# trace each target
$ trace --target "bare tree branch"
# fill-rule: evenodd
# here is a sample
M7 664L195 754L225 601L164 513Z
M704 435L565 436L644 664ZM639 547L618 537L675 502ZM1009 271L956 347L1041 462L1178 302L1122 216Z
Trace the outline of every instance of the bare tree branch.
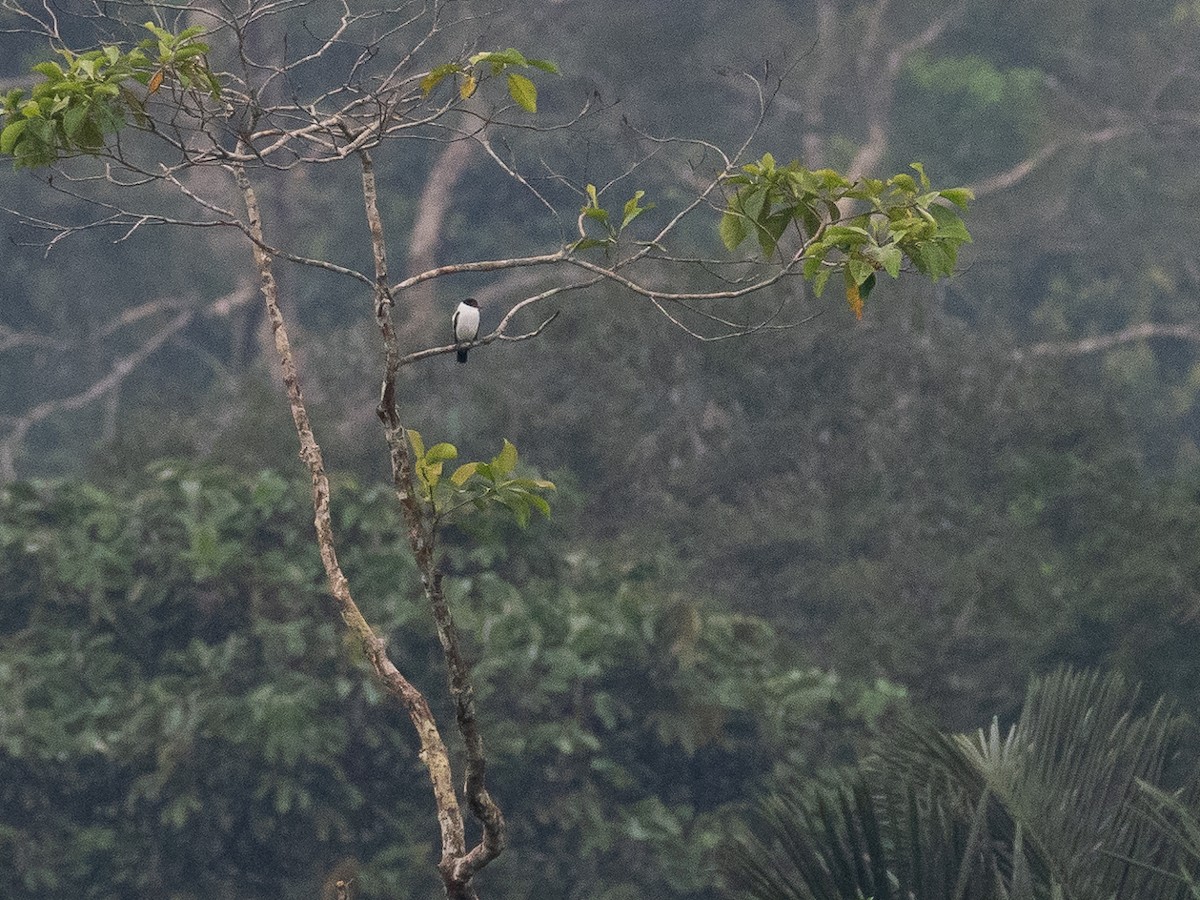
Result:
M1103 351L1125 344L1151 338L1170 338L1200 343L1200 323L1139 323L1117 331L1071 341L1057 341L1043 342L1014 351L1015 358L1045 356L1077 356Z
M1056 140L1045 145L1025 159L1008 169L969 186L976 196L980 197L1008 189L1018 184L1063 150L1084 145L1102 144L1115 139L1136 133L1137 129L1131 126L1122 126L1114 125L1089 133Z
M69 345L69 342L42 334L25 331L19 331L0 325L0 352L25 346L33 346L52 347L61 349Z
M69 397L41 402L23 414L9 419L9 431L0 442L0 482L14 480L17 476L16 460L30 429L53 415L79 410L116 390L124 380L170 340L178 335L199 315L226 316L253 297L248 287L242 287L213 303L205 310L198 310L179 301L156 300L131 309L103 328L95 337L102 338L125 326L162 312L174 312L175 316L157 330L136 349L116 360L106 374L83 390ZM52 345L65 349L70 348L66 342ZM0 330L0 350L5 334ZM25 343L35 343L31 338Z
M15 459L18 447L24 440L30 428L55 413L74 411L86 406L115 388L147 358L192 321L195 312L188 310L179 314L133 352L119 359L106 375L81 392L66 398L42 402L14 421L8 435L0 443L0 480L9 481L16 479Z
M905 62L915 53L932 45L963 12L966 4L959 2L929 23L924 30L903 44L894 48L887 54L885 66L879 67L874 60L875 56L870 47L858 56L862 65L871 65L878 75L877 81L868 92L870 115L867 140L860 145L847 169L847 174L853 178L872 173L880 165L887 148L887 122L891 115L896 84ZM878 38L880 24L889 0L877 0L877 9L868 32Z

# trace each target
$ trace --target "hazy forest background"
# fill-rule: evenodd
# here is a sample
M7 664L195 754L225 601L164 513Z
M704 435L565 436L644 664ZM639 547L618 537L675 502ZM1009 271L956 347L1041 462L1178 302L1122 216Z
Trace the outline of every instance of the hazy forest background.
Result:
M619 290L573 305L536 341L475 349L466 367L443 355L404 370L408 424L479 459L508 438L559 487L552 517L523 531L496 514L450 534L449 582L476 671L494 785L513 827L510 850L482 877L489 897L718 897L715 851L772 784L829 777L904 709L918 708L952 730L1012 719L1030 677L1066 665L1116 671L1200 715L1200 313L1200 5L1192 0L972 0L968 2L633 0L470 3L480 43L556 60L564 75L540 81L539 116L564 118L595 91L607 111L568 136L547 135L542 153L581 181L606 182L634 157L629 127L725 142L744 132L758 109L741 70L783 79L755 148L810 165L888 175L919 159L938 184L972 186L971 245L952 281L886 280L858 322L835 290L818 300L795 283L792 319L821 312L800 328L703 345ZM354 878L361 897L437 897L428 799L406 722L345 656L314 548L307 491L245 247L218 230L84 231L45 254L38 233L6 215L0 226L0 876L3 897L330 898L334 880ZM375 423L378 357L368 295L313 270L281 269L282 288L330 469L345 561L374 622L439 704L444 677L405 546ZM471 144L413 144L376 160L397 273L445 262L512 255L546 236L538 204ZM356 172L296 170L263 199L265 220L294 246L366 265ZM445 343L453 305L472 293L488 315L538 273L440 280L402 324L408 350ZM83 215L45 176L2 170L0 205L61 223ZM20 35L8 4L0 5L0 86L21 86L47 48ZM650 168L646 200L678 189Z

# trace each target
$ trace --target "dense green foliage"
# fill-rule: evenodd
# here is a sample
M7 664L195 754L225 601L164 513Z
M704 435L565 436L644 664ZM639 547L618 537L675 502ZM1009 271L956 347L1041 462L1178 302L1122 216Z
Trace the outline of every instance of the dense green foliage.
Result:
M779 167L769 152L727 181L737 186L718 228L728 250L735 250L753 233L765 257L773 256L784 233L794 227L804 241L804 275L812 281L814 296L821 297L830 276L842 268L848 303L857 318L862 319L864 303L876 283L876 271L884 271L895 280L906 262L934 280L954 274L959 247L971 239L952 203L965 210L973 194L966 188L934 190L920 162L912 165L920 181L905 172L884 180L868 178L855 181L827 168L811 172L796 161ZM866 206L865 211L843 216L840 206L856 200Z
M0 808L0 892L6 897L313 897L333 878L357 877L363 897L435 897L441 890L430 864L435 837L425 776L404 714L351 659L320 575L305 494L269 471L251 478L162 464L139 490L110 494L81 483L11 485L0 497ZM450 587L473 656L496 786L512 824L512 849L487 876L497 897L703 896L713 888L712 855L748 796L787 766L816 770L848 760L859 735L905 701L894 686L849 683L805 665L764 621L670 594L652 569L615 573L585 552L566 553L545 535L538 549L515 555L496 529L481 521L474 539L450 550L457 575ZM388 635L392 653L436 698L443 675L391 493L346 485L337 490L343 559L370 619Z
M44 78L28 92L16 87L4 97L0 153L14 157L14 167L38 168L66 155L97 152L131 119L145 120L144 102L125 83L132 80L146 87L149 95L159 90L168 72L183 90L194 90L202 83L215 99L220 97L219 83L203 63L203 55L210 48L196 38L205 30L196 25L175 35L149 22L146 27L154 36L142 41L139 46L127 52L114 45L79 54L63 48L59 51L67 66L51 60L40 62L33 69Z

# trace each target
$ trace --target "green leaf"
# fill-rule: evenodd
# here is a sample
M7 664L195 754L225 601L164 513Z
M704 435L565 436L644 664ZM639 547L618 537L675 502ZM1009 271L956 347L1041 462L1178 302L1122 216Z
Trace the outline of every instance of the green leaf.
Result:
M935 280L942 276L948 276L952 274L955 260L955 256L948 246L940 242L927 241L908 248L907 252L919 271Z
M24 96L24 90L19 88L14 88L5 95L4 102L5 114L11 114L19 108L21 101Z
M193 44L182 48L175 52L174 57L177 63L189 59L202 55L208 51L208 46L204 44Z
M859 244L870 237L869 233L861 227L848 225L829 225L824 233L823 240L830 244L849 242L853 244Z
M737 205L749 220L759 222L763 216L764 206L769 210L768 198L769 188L765 185L760 185L738 194Z
M475 475L480 465L478 462L469 462L458 467L451 476L451 482L458 487L462 487L469 479Z
M820 297L824 291L827 283L834 270L828 267L822 267L815 275L812 280L812 284L814 296Z
M211 96L218 101L222 95L222 88L219 81L215 75L211 72L206 71L205 76L209 86Z
M719 222L719 234L727 250L732 251L736 250L748 235L748 228L745 217L739 213L732 211L726 211Z
M847 179L840 173L833 169L823 168L811 173L818 178L825 189L830 191L850 189L852 182ZM868 190L878 194L882 187L881 183L864 180L864 184ZM874 184L879 186L873 188Z
M443 467L443 463L440 462L432 464L428 463L424 458L416 464L416 473L420 482L424 486L427 497L432 498L435 489L440 480Z
M938 225L937 238L953 241L957 243L970 243L972 239L961 218L955 211L948 207L939 205L934 205L928 208Z
M90 119L94 121L101 132L117 133L124 125L125 121L122 115L115 111L112 105L102 102L94 103L90 111Z
M407 434L409 441L413 448L415 455L419 458L425 457L425 450L422 438L420 433L412 429L408 429Z
M793 218L789 210L781 210L760 223L756 233L764 256L769 256L773 254L780 238Z
M916 181L909 175L905 173L901 173L890 179L890 182L909 192L916 194L918 190Z
M0 153L11 155L18 140L28 123L29 119L19 119L10 123L0 131Z
M529 494L527 498L530 504L547 518L551 516L551 508L549 503L541 496L534 494Z
M67 110L63 117L63 127L66 134L71 140L78 143L77 138L87 119L88 108L80 103Z
M455 63L446 63L435 67L426 75L422 79L420 83L423 96L428 96L437 85L443 80L450 75L460 71L460 66Z
M426 462L435 463L455 459L458 454L457 448L452 444L445 442L441 442L429 448L425 455Z
M55 136L53 122L40 117L27 120L27 136L26 144L30 138L43 145L48 149L52 149Z
M600 246L609 246L615 243L614 239L610 238L596 239L598 238L585 238L576 242L572 245L572 249L577 251L589 249Z
M496 495L496 500L512 512L518 524L522 529L527 527L530 517L530 505L528 501L528 495L514 495L510 493L505 493Z
M823 222L818 212L810 204L802 203L797 207L796 211L800 217L805 231L808 236L815 235L822 226ZM835 203L829 203L831 221L836 222L840 214Z
M879 261L890 276L896 279L899 275L904 254L900 250L894 243L881 248L879 255Z
M505 438L501 452L490 463L498 476L505 475L511 472L515 469L518 459L518 452L516 447L509 441Z
M32 70L43 75L52 83L56 83L64 79L65 74L59 65L52 61L44 61L32 66Z
M469 62L474 65L487 60L492 66L495 73L505 66L514 65L526 67L532 64L519 51L513 48L509 48L503 51L486 51L471 56Z
M560 74L560 69L555 63L549 60L537 59L529 59L528 62L529 65L552 74Z
M645 207L639 206L639 201L645 194L645 190L638 190L631 199L627 201L624 207L624 215L620 228L623 229L629 225L637 216L648 209L653 208L654 204L650 204Z
M170 40L174 36L169 32L150 21L143 23L143 27L150 31L158 40L163 41Z
M537 89L535 85L528 77L515 73L510 73L507 77L509 92L513 99L524 109L530 113L537 113Z
M851 258L848 263L849 271L856 285L862 285L874 271L872 266L867 261L860 258Z
M930 181L925 172L923 165L919 162L913 162L909 166L918 173L923 190L930 190Z
M969 188L950 188L939 192L940 196L953 203L964 210L968 208L969 202L975 199L974 193Z
M877 282L877 278L876 273L872 272L860 283L859 288L861 299L865 302L874 288Z

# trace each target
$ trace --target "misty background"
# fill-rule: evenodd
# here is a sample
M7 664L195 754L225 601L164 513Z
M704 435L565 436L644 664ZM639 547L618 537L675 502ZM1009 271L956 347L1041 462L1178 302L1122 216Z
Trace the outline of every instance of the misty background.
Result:
M572 897L718 897L713 854L757 794L781 779L821 779L849 764L882 723L910 707L964 731L1013 716L1030 677L1066 665L1118 671L1200 713L1200 451L1200 263L1200 5L1182 0L1025 2L612 0L541 2L507 6L469 2L451 53L468 40L555 60L564 75L539 79L539 120L565 121L590 97L597 110L576 129L513 144L549 191L553 172L603 185L644 155L638 131L735 144L759 115L749 71L774 89L751 154L886 177L919 160L938 186L972 187L971 235L952 281L882 280L858 322L842 298L789 282L788 319L806 324L715 344L698 343L637 298L613 288L553 306L562 314L537 340L476 348L467 367L439 355L402 373L400 409L427 440L452 441L467 459L491 457L506 437L559 488L553 517L525 530L487 516L449 535L448 568L476 670L497 791L515 828L510 851L482 877L495 897L538 897L569 883ZM6 897L309 897L338 877L358 877L363 896L437 896L425 786L405 724L343 655L312 543L306 487L246 244L220 229L86 229L46 249L50 234L7 214L0 256L0 784L0 884ZM280 268L281 291L334 490L347 568L377 623L427 692L440 696L443 679L390 492L386 450L375 418L380 360L369 290L311 269ZM511 256L558 244L560 223L476 147L401 141L375 156L395 278L442 263ZM297 252L370 266L356 166L272 173L260 191L268 235ZM473 294L492 328L506 299L538 289L538 272L440 279L398 309L406 350L446 343L453 306ZM0 205L49 222L88 221L68 181L2 167ZM0 5L0 86L22 86L47 46L15 32L17 15ZM664 207L706 162L687 153L645 168L632 184ZM688 237L697 255L721 254L716 214ZM284 34L262 33L260 53L284 47ZM147 351L148 342L181 315L187 321Z

